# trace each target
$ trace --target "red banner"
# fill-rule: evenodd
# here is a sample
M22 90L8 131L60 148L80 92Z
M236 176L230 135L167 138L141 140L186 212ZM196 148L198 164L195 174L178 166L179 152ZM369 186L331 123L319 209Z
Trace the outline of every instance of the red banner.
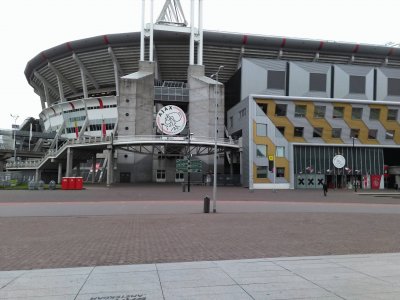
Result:
M102 126L102 136L105 137L106 135L106 125L104 121L104 120L103 118L102 124L101 128Z
M371 175L371 189L379 189L380 187L381 175Z

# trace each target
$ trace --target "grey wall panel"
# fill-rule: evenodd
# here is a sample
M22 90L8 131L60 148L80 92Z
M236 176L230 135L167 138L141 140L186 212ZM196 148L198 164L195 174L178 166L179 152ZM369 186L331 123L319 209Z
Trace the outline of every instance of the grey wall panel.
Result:
M289 85L289 96L301 96L320 97L329 98L331 91L331 65L329 64L316 63L296 62L290 62ZM326 74L326 78L325 91L310 91L310 73Z
M367 100L373 100L374 78L374 67L369 67L350 65L334 65L334 98L356 99ZM356 93L350 93L350 76L365 76L365 93L360 94Z
M376 90L377 100L390 101L394 101L398 102L400 98L399 96L396 96L388 95L388 78L393 78L400 79L400 70L392 68L377 68Z
M242 78L241 99L245 99L249 94L260 94L281 95L285 95L285 90L269 89L267 88L268 74L268 70L277 71L286 71L286 62L279 60L252 59L251 59L245 58L242 62Z

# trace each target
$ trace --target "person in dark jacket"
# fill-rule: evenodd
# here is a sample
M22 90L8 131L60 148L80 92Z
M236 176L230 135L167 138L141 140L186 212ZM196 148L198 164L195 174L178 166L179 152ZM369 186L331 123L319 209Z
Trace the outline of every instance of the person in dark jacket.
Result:
M328 186L326 182L323 182L322 186L323 188L324 196L326 196L328 191Z

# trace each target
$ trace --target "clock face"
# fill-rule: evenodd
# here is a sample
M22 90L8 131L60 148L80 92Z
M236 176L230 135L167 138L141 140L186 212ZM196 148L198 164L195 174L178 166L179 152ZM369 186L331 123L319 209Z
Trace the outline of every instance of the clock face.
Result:
M333 159L333 165L337 168L342 168L344 167L346 162L345 158L341 155L335 155Z

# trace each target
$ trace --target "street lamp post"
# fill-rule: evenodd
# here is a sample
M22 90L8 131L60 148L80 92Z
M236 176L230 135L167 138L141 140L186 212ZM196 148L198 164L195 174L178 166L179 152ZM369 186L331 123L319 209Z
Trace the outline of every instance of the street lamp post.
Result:
M218 80L219 72L225 67L223 66L219 66L218 70L215 74L211 75L211 78L215 77L216 82L217 82L215 87L214 94L215 99L214 114L214 171L213 192L213 213L216 213L217 187L217 138L218 130L217 132L218 115L217 113L218 109L217 94L218 96L217 90L219 82Z
M16 122L19 117L20 116L16 115L10 114L10 115L14 120L14 126L13 130L14 136L14 163L16 163L16 129L17 127Z
M353 179L354 191L357 192L357 182L355 172L356 174L354 167L355 167L354 160L354 154L355 140L357 139L356 137L352 137L352 167Z
M190 144L191 136L194 134L190 132L190 130L189 128L188 135L188 151L187 155L188 157L188 192L190 192L190 184L191 166L190 161L191 161Z

